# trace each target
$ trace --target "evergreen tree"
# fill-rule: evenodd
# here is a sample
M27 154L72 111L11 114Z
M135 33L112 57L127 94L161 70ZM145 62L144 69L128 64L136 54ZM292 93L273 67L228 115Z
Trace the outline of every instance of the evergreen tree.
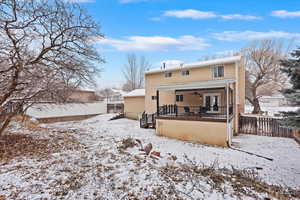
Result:
M286 73L289 78L289 79L291 86L283 90L282 91L283 95L285 96L289 103L290 103L295 106L300 106L300 47L292 53L291 54L292 57L281 62L282 68L281 70L285 73ZM293 112L285 112L283 113L285 118L284 123L284 125L300 130L300 108L297 108L299 109Z

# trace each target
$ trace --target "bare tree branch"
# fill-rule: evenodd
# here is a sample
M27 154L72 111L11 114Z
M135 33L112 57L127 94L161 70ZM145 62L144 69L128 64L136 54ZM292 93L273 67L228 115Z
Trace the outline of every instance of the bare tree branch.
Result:
M0 2L0 47L0 106L1 116L7 116L7 119L0 119L0 130L4 130L10 120L10 116L23 111L23 107L27 107L33 103L44 100L56 102L63 102L69 92L79 86L87 84L93 84L94 77L99 71L97 64L104 62L96 50L92 45L91 38L103 38L99 26L78 4L60 0L47 1L45 0L28 0L24 1L10 0L4 0Z
M286 57L288 50L285 48L289 48L291 45L286 46L283 41L273 40L262 40L260 41L254 41L248 45L249 46L242 50L242 54L244 58L244 62L246 69L246 99L252 104L254 108L252 113L258 113L261 111L259 102L259 98L264 95L272 95L280 90L287 80L286 76L281 72L280 67L280 60Z
M151 67L151 65L146 59L144 56L142 56L138 59L136 55L134 54L128 54L127 57L127 64L125 65L124 66L123 72L126 82L123 86L123 90L126 91L131 91L135 89L143 88L144 86L144 73L146 69Z

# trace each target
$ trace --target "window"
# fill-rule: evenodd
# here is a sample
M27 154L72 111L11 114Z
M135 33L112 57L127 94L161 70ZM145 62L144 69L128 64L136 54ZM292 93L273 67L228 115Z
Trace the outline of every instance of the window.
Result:
M189 70L185 70L181 71L182 76L188 76L189 74Z
M215 78L224 77L224 66L217 66L213 68L213 77Z
M183 95L176 95L176 102L183 102Z
M158 98L156 96L152 96L152 100L156 100Z
M171 77L172 76L172 72L165 72L165 77Z

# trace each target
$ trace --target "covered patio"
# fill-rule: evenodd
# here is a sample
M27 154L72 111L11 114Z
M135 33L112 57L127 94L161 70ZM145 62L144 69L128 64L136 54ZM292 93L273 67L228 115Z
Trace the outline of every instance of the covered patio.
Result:
M229 120L233 117L234 109L234 97L233 84L236 82L233 80L215 80L211 81L197 82L185 83L181 83L165 85L160 85L156 87L157 119L167 119L188 120L211 121L216 121L225 122ZM164 93L164 92L168 92L168 94L173 95L174 102L166 104L166 101L160 99L160 95Z

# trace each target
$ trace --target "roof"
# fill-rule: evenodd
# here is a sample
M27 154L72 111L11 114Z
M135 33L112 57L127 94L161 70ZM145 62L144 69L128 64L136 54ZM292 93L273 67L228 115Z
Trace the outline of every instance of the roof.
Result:
M241 56L233 56L231 57L220 58L216 59L203 61L190 63L185 63L181 65L179 63L177 67L176 67L161 69L163 68L156 69L152 69L145 72L145 74L150 74L163 72L168 71L175 71L181 69L185 69L205 67L207 66L214 65L223 64L234 63L241 60Z
M261 98L265 98L274 99L283 98L281 99L286 98L281 94L275 94L277 95L269 96L261 96Z
M230 79L227 79L223 80L214 80L197 82L179 83L172 84L158 85L155 88L159 90L185 90L194 89L219 88L226 87L227 84L236 82L235 81L235 80Z
M88 90L79 89L72 91L74 92L87 93L95 93L95 91L93 90Z
M145 96L145 89L136 89L130 92L123 96L126 97L141 97Z
M118 89L112 88L112 90L114 93L118 93L122 96L126 95L128 93L122 90L123 89Z

